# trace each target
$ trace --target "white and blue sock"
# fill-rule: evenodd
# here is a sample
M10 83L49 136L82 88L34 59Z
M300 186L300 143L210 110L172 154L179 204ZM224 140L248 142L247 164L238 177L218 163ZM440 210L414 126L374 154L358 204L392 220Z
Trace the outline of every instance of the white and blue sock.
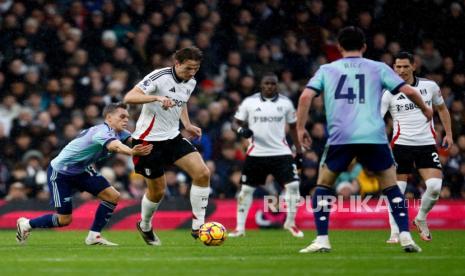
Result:
M51 228L60 227L57 214L48 214L29 220L29 225L30 223L31 228Z
M314 219L317 231L318 236L328 236L328 230L330 211L330 206L331 200L329 197L334 197L334 190L328 187L319 185L316 188L312 197L312 204Z
M118 205L107 201L101 201L101 202L96 212L93 224L92 223L91 231L100 233L106 224L107 224L111 217L115 208Z
M389 220L391 231L391 236L400 234L399 233L399 229L393 217L390 210L389 212ZM397 181L397 186L398 184L400 191L401 189L402 194L405 194L405 191L407 186L407 182L405 181Z
M389 203L391 213L398 227L400 232L409 231L408 220L408 210L405 204L405 199L398 185L394 185L383 190L382 192L387 196Z

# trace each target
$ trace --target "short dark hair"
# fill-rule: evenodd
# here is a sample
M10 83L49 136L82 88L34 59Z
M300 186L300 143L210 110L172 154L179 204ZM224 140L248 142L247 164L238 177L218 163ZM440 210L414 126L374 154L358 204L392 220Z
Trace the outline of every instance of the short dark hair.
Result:
M414 57L413 54L410 53L405 51L401 51L403 52L399 52L395 57L394 60L401 59L408 59L411 65L412 64L413 64L415 60L414 61Z
M115 112L118 108L127 109L127 104L120 102L116 102L118 103L111 103L106 106L105 107L103 110L103 116L105 119L107 115Z
M343 49L347 51L357 50L361 50L366 42L364 33L363 32L360 28L353 26L349 26L344 28L339 32L338 37L338 42Z
M187 60L202 61L203 57L203 55L202 51L198 48L194 46L190 46L179 50L175 52L174 57L178 62L182 63Z
M278 81L278 77L275 73L271 72L265 72L262 76L261 81L265 80L264 79L269 77L276 78L277 82Z

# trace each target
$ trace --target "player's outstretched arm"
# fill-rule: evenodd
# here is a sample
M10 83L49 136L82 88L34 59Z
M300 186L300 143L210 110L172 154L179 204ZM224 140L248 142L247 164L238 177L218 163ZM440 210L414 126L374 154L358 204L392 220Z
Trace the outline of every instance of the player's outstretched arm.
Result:
M173 106L174 102L170 99L164 96L150 95L145 94L141 89L136 86L128 92L125 96L123 101L128 104L143 104L157 101L160 102L165 109Z
M109 143L108 143L106 147L110 152L121 153L128 155L137 156L143 156L148 155L151 151L154 145L150 144L146 145L139 144L131 148L123 144L120 140L114 140Z
M297 124L296 122L297 129L298 139L302 146L306 148L310 148L311 144L311 138L309 134L305 128L306 122L307 124L309 110L313 99L317 94L314 90L309 88L305 88L302 93L299 99L297 111Z
M443 102L442 104L438 105L435 106L438 112L439 116L444 128L446 135L443 139L442 143L442 147L444 147L447 151L452 146L453 142L453 137L451 127L451 121L450 114L447 107Z
M433 115L433 111L432 108L428 107L423 100L419 92L414 89L409 85L405 84L399 90L402 92L412 101L419 107L427 119L427 122L431 120Z

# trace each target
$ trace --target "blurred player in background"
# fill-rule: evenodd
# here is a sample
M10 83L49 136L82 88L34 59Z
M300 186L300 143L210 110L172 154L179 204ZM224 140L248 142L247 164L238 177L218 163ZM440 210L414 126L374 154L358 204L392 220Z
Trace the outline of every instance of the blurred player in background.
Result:
M191 123L188 115L187 102L196 85L195 75L199 69L202 58L202 53L197 47L188 47L177 51L174 55L175 66L155 70L148 75L126 94L124 101L130 104L143 104L142 110L137 122L135 131L132 136L135 144L150 144L155 147L149 156L133 158L136 172L144 176L148 187L147 191L143 197L141 204L141 221L137 222L137 228L145 242L149 245L161 245L160 241L153 231L152 218L158 207L165 193L166 185L164 166L174 164L186 172L192 179L192 184L190 192L190 198L193 216L192 227L192 236L197 239L199 228L204 222L210 189L210 173L200 154L192 143L180 134L179 127L180 119L186 131L193 138L202 136L202 130ZM161 105L156 102L159 96L163 98Z
M354 158L367 169L374 172L384 193L388 199L392 214L400 230L400 242L405 252L420 252L421 248L416 245L410 234L408 224L408 210L404 205L404 197L396 183L394 163L388 143L385 131L385 125L380 113L380 108L383 89L389 89L393 95L400 91L417 104L426 117L425 120L431 120L432 110L426 106L418 92L407 84L398 76L386 64L363 58L362 55L366 48L365 37L362 31L355 27L346 27L338 34L338 46L343 58L329 64L323 65L310 80L300 97L297 114L297 130L300 141L306 148L311 146L311 138L305 127L313 97L317 96L323 93L329 134L327 145L323 154L316 188L312 198L312 205L315 223L317 230L317 238L307 247L301 250L300 253L319 252L328 252L331 248L328 236L328 230L330 210L328 196L334 196L333 185L338 175L342 172L346 171L348 166Z
M442 168L436 148L436 135L433 121L427 121L418 107L402 93L394 95L386 90L382 99L381 114L383 118L388 110L393 119L393 137L391 143L395 160L397 164L397 184L403 194L406 189L408 176L415 166L426 185L426 189L422 197L420 209L413 222L420 232L420 238L428 242L432 238L426 221L427 215L438 200L442 184ZM434 106L438 113L446 134L441 146L448 150L453 143L450 115L442 97L439 86L434 81L414 76L415 64L413 55L402 51L395 59L394 70L405 82L419 90L424 102L430 107ZM399 229L394 219L390 213L389 218L391 229L391 235L386 243L399 243Z
M295 226L296 206L300 198L298 170L302 167L302 148L297 138L295 109L291 101L286 97L278 93L277 89L278 79L276 75L268 73L261 79L261 92L246 98L239 107L235 115L233 125L239 136L251 140L247 152L247 156L243 168L241 178L241 190L238 197L237 210L237 221L236 230L230 233L228 237L236 237L245 236L245 225L249 209L253 200L253 194L257 186L265 184L266 177L271 174L279 184L285 186L285 198L287 205L287 216L284 226L294 237L303 237L304 233ZM295 162L291 150L286 140L286 125L290 126L290 134L296 149Z
M99 198L101 202L96 212L93 224L85 241L86 245L104 245L113 246L118 245L103 238L100 233L111 217L120 197L120 193L108 183L106 179L94 170L91 164L108 157L113 153L122 153L127 155L140 156L149 154L152 149L152 145L138 145L131 148L123 144L131 140L130 134L126 129L129 117L126 104L115 103L106 106L103 113L106 122L82 131L79 135L63 148L57 157L52 160L47 172L51 201L56 210L56 214L49 214L32 219L22 218L17 219L17 241L21 244L25 243L32 229L39 228L51 228L67 226L72 222L72 201L73 189L88 192Z

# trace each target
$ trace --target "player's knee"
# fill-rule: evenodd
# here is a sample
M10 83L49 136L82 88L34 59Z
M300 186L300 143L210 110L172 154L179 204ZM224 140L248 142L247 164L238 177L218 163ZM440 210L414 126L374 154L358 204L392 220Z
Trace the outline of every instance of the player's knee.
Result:
M101 200L109 202L115 204L117 204L121 196L119 191L112 187L110 187L99 193L98 198Z
M197 184L208 184L210 180L210 170L207 168L209 167L204 166L203 168L199 170L194 178L194 182Z
M72 216L70 215L58 215L58 221L60 226L66 226L70 224L71 224L72 220Z
M160 202L164 196L165 194L165 190L161 190L159 191L154 195L153 200L154 198L153 202Z
M150 201L155 202L160 202L164 196L165 192L165 189L163 188L158 187L157 189L151 189L147 190L147 197Z
M121 196L120 192L115 190L113 194L112 195L110 202L116 204L118 203L121 197Z

